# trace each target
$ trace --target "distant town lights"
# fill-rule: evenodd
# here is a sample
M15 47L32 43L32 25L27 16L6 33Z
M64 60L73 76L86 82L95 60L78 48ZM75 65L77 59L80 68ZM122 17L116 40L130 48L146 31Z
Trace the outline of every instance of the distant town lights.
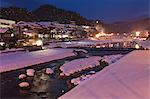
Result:
M137 37L140 36L140 31L137 31L135 32Z
M63 38L69 37L69 35L62 35L62 39Z
M0 44L2 47L5 43L6 42L0 42Z
M89 29L91 27L87 26L81 26L84 28Z
M26 31L29 29L25 28L23 29Z

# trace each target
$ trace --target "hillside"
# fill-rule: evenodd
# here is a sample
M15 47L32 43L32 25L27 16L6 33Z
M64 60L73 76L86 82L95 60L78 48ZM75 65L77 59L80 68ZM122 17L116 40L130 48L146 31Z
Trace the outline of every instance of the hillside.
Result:
M141 30L145 29L150 31L149 28L150 30L150 18L146 17L148 18L138 18L138 19L126 22L118 22L111 24L105 24L106 31L109 32L115 32L124 33L124 32L128 33L134 30Z
M91 23L85 18L81 16L79 16L81 15L75 12L69 11L68 11L61 9L55 7L51 5L43 5L41 6L35 10L33 11L29 11L25 8L12 7L6 8L0 8L0 12L1 14L0 18L9 19L17 21L57 21L61 23L69 23L71 21L77 21L75 22L79 25L83 24L87 24Z

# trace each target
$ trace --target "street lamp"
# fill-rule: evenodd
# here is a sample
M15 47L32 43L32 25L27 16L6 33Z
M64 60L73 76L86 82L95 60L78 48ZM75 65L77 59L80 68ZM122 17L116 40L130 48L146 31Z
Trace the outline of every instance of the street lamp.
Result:
M12 32L11 37L14 37L14 34Z
M137 43L135 46L136 49L139 49L140 47Z
M42 40L37 40L36 43L37 46L42 46L43 44Z

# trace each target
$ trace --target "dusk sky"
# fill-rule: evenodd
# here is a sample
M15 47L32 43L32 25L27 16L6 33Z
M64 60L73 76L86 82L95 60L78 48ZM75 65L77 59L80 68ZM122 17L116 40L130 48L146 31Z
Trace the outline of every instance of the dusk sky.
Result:
M105 22L111 22L127 20L137 18L143 16L150 16L149 6L150 4L150 0L1 0L1 6L5 7L10 6L17 6L27 8L31 10L34 9L38 8L40 5L45 4L51 4L59 8L65 9L77 12L81 14L83 16L89 19L99 19Z

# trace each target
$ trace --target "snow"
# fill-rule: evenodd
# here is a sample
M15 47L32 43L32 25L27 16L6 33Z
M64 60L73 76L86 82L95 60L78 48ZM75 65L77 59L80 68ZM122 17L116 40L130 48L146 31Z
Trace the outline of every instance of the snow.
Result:
M82 75L81 77L75 78L71 80L71 84L72 83L75 85L77 85L91 77L93 75Z
M52 69L50 68L46 68L46 72L44 73L49 74L53 74L54 73Z
M81 78L79 76L78 78L72 79L71 82L72 83L76 85L80 84L81 80Z
M60 68L62 72L63 70L63 73L67 76L75 72L77 72L85 69L90 67L94 67L99 65L99 60L102 58L98 56L91 56L93 57L85 58L77 59L66 63L62 66Z
M90 67L94 67L99 65L99 60L102 59L110 64L115 62L121 58L122 57L124 56L120 54L116 54L118 55L111 55L102 57L98 56L92 56L88 58L84 58L73 60L74 61L67 62L62 66L60 68L66 76L68 76L73 73L86 69ZM61 75L63 75L62 73Z
M27 69L26 72L27 75L30 76L34 76L35 70L33 69Z
M64 26L68 26L72 28L69 29L77 27L75 25L67 24L63 24L52 22L25 22L21 21L17 23L16 26L26 26L35 27L39 27L37 28L43 27L47 28L48 27L53 27L61 29L66 27Z
M21 51L25 51L25 49L21 48L11 48L13 49L8 49L0 51L0 53L4 53L13 52Z
M110 64L115 62L124 56L122 54L118 54L116 55L112 55L106 56L105 55L103 59Z
M49 47L51 48L55 47L60 46L63 48L72 47L83 47L90 46L94 45L95 46L99 44L110 43L126 42L133 41L130 39L114 39L116 40L113 39L111 40L84 40L78 41L64 42L53 43L49 43Z
M128 54L116 62L105 68L101 71L82 83L81 83L73 89L59 98L60 99L67 99L68 97L71 99L150 99L150 93L149 95L150 89L149 77L150 73L150 60L149 62L150 56L150 50L137 50Z
M31 52L22 52L8 53L4 53L0 54L0 73L3 72L7 71L14 70L22 68L33 65L42 63L50 61L59 59L75 55L73 54L73 50L71 49L46 49L48 50L43 50Z
M29 87L29 83L27 82L21 82L19 85L19 87Z
M150 49L150 40L143 41L137 40L135 40L135 42L144 48Z
M2 33L6 33L8 30L8 28L0 28L0 35Z
M28 77L24 74L20 74L18 78L21 79Z

